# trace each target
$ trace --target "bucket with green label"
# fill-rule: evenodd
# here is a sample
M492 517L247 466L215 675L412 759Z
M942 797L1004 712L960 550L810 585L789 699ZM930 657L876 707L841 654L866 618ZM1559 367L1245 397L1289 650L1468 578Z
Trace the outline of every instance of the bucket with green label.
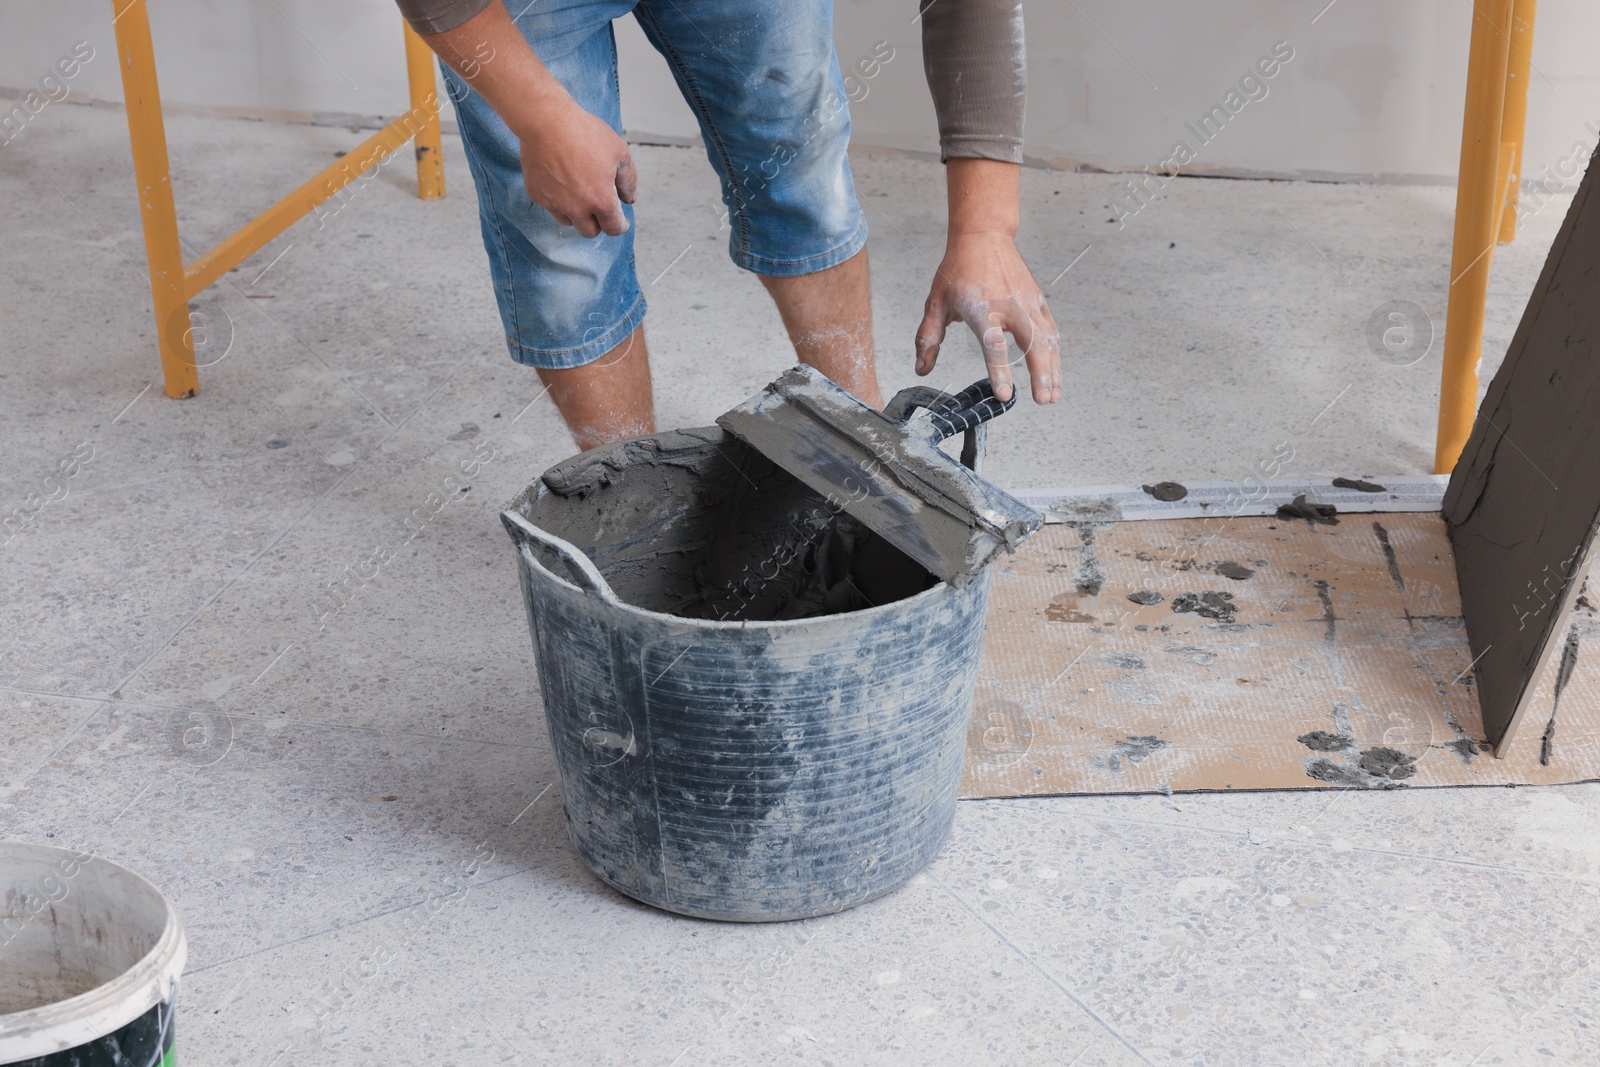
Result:
M186 960L186 941L178 916L152 883L122 867L84 851L17 842L0 842L0 1064L30 1067L171 1067L175 1064L174 1013L178 979Z

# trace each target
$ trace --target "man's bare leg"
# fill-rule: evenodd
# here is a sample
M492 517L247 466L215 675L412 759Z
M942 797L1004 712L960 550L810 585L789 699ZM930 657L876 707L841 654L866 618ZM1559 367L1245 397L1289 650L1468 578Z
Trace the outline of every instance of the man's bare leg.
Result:
M873 348L868 258L866 248L837 266L807 275L792 277L761 276L761 281L775 301L800 361L812 366L868 404L880 409L884 402L877 379Z
M589 364L570 369L538 369L539 378L547 387L580 450L586 451L597 446L654 432L653 393L642 325L617 346Z

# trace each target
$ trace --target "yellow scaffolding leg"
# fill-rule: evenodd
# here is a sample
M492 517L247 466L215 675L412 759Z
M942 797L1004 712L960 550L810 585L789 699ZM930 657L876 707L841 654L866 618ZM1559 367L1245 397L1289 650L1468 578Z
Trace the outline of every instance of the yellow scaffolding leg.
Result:
M1513 0L1476 0L1474 5L1444 344L1435 463L1436 473L1451 473L1471 432L1478 401L1478 365L1482 351L1485 308L1491 261L1505 199L1506 171L1500 159L1511 41Z
M424 118L415 111L402 116L347 153L194 261L185 271L187 294L194 296L317 207L413 138Z
M1516 235L1518 196L1522 175L1522 161L1526 119L1527 97L1531 72L1531 58L1536 0L1515 0L1513 12L1505 96L1503 108L1502 154L1507 156L1504 168L1508 174L1498 233L1498 244L1510 244Z
M167 396L174 398L193 397L199 390L181 251L151 36L145 0L113 0L114 23L146 249L159 351Z
M418 178L418 196L426 200L438 199L446 194L441 145L440 127L433 53L407 22L404 29L409 90L413 113L422 113L427 117L414 138Z
M188 302L220 277L406 143L414 140L418 170L418 196L435 200L445 194L437 94L431 50L406 24L405 42L411 109L185 267L180 243L146 0L111 0L147 254L159 349L167 395L176 399L196 396L199 386Z

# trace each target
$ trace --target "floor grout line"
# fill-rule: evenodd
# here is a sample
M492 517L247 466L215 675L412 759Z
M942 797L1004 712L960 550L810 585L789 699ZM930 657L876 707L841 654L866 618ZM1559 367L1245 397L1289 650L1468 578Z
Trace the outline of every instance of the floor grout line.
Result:
M1348 851L1390 856L1493 871L1572 880L1569 872L1545 871L1536 869L1392 850L1353 845ZM1188 824L1077 812L1070 815L1077 820L1098 820L1186 832L1203 832L1248 840L1248 830L1233 830L1212 826ZM1277 836L1275 842L1329 851L1345 851L1336 849L1329 843L1287 836ZM1343 795L1347 791L1328 790L1336 795ZM1012 798L1017 799L1055 799L1051 798ZM1592 884L1600 884L1600 879L1596 879ZM1066 813L1051 812L1057 815Z
M452 735L434 734L376 726L342 723L332 721L225 711L212 707L185 705L169 705L121 697L82 695L0 685L0 693L12 693L31 696L90 702L157 711L183 711L265 723L278 723L359 732L368 732L384 737L413 737L425 740L544 751L548 746L533 743L522 743Z
M96 708L63 738L61 742L37 765L26 774L16 779L12 785L4 789L0 789L0 798L11 796L23 789L30 780L53 761L96 717L100 715L103 709Z
M938 876L930 872L928 877L1021 959L1042 976L1104 1031L1129 1051L1142 1063L1152 1067L1151 1061L1117 1030L1096 1013L1064 984L1023 950L1002 931L978 912Z
M366 466L381 447L397 434L453 380L469 361L479 358L498 342L498 338L476 352L462 358L452 370L420 401L418 405L377 442L370 451L359 460L325 492L321 494L287 527L255 554L233 578L207 600L159 647L116 686L113 692L118 693L161 655L208 609L251 570L255 565L296 529L327 499Z
M176 468L168 473L132 480L120 480L88 485L59 501L63 505L74 499L88 499L96 496L178 480L195 482L205 475L237 473L238 468L272 462L285 458L271 452L262 455L244 456L218 461L213 464ZM367 436L378 431L368 431L353 437ZM338 443L349 443L343 440Z
M440 894L434 893L412 902L397 906L317 931L279 942L196 968L184 970L182 977L186 979L199 974L291 946L320 938L329 934L361 926L373 921L422 906ZM460 888L468 890L476 890L540 868L545 864L539 863L477 883L470 883Z
M152 663L158 658L213 604L230 589L264 557L313 513L319 505L346 483L365 463L357 463L352 469L334 483L330 488L320 495L286 528L255 554L244 566L239 573L230 578L214 593L209 597L163 642L125 678L115 686L112 692L118 694Z

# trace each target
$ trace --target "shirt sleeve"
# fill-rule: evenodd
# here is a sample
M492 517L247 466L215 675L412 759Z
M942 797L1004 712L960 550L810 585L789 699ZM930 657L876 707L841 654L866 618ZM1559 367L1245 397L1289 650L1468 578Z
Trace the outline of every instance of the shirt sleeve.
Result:
M493 0L397 0L400 11L418 34L432 34L447 31L461 25L487 8Z
M1022 5L1018 0L919 0L925 73L938 117L942 158L984 158L1021 164L1026 75L1025 49Z

